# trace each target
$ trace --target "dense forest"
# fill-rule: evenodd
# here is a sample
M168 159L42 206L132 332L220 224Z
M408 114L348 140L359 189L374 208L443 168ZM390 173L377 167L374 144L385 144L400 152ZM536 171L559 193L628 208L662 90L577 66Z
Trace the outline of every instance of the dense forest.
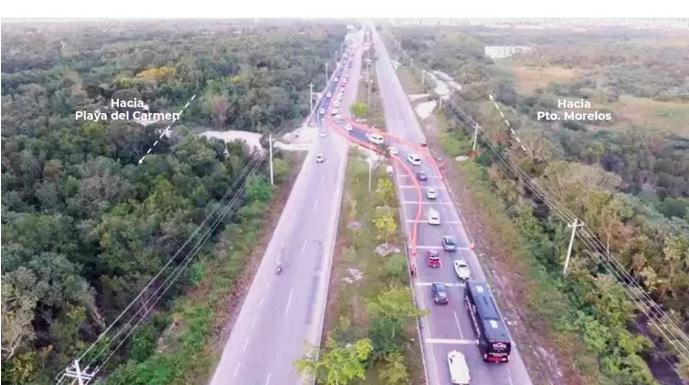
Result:
M46 384L89 342L93 340L192 233L235 180L254 154L242 143L227 143L198 137L191 128L210 125L220 128L266 132L281 129L308 113L308 84L312 81L317 88L324 84L322 66L339 46L346 30L341 25L243 22L113 22L2 23L2 382L9 384ZM109 110L110 98L141 99L154 111L176 111L194 95L198 95L175 127L140 165L137 160L158 140L162 124L143 125L132 121L76 122L74 110ZM244 205L265 200L265 180L257 177ZM257 205L242 216L263 217Z
M402 60L412 57L417 67L446 72L462 85L462 91L453 95L444 113L448 120L449 132L442 140L445 148L455 156L471 150L471 127L466 126L457 113L469 115L479 122L500 152L521 166L533 181L550 192L586 223L622 263L624 268L676 321L686 333L689 329L689 128L669 130L661 124L643 121L631 122L621 121L609 126L594 122L536 121L536 111L553 111L560 98L611 102L628 95L645 100L680 103L689 100L687 83L689 56L686 34L678 37L677 32L596 29L578 34L555 30L466 27L410 27L387 28L388 38ZM658 338L657 333L633 307L621 290L612 286L610 277L581 244L575 244L575 253L581 256L568 280L561 280L563 241L568 233L541 200L534 196L488 151L477 159L494 193L500 197L513 224L528 243L525 247L550 275L554 287L550 297L567 299L569 310L549 315L553 331L575 330L589 351L598 357L597 364L588 368L582 364L581 371L591 382L616 384L656 384L644 360L655 369L653 363L669 361L684 378L689 378L689 362ZM525 96L516 89L514 75L502 65L484 54L484 46L493 45L529 45L534 49L518 56L530 66L577 68L579 76L568 82L553 82ZM488 95L493 95L521 141L514 140ZM635 335L638 331L649 329L656 345Z

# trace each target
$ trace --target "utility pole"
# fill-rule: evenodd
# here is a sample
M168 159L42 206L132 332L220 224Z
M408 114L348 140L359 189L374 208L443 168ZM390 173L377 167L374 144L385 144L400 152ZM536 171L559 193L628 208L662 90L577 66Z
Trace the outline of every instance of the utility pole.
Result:
M325 62L325 82L327 86L328 81L329 77L328 79L328 62Z
M371 192L372 188L372 163L369 163L368 176L368 191Z
M313 86L314 86L312 82L309 83L310 93L310 111L313 112Z
M575 218L573 223L572 224L568 224L568 227L572 228L571 238L570 239L569 243L566 257L563 270L563 275L565 275L566 277L568 266L570 261L573 244L575 237L576 229L579 227L583 226L583 223L578 222L578 218Z
M473 142L472 148L472 152L476 153L477 142L477 138L479 126L478 123L475 123L474 127Z
M410 57L410 66L413 70L413 57Z
M274 181L273 162L273 147L272 134L273 133L269 134L269 159L270 179L271 185L274 185Z
M425 70L422 69L422 86L426 85L425 84Z

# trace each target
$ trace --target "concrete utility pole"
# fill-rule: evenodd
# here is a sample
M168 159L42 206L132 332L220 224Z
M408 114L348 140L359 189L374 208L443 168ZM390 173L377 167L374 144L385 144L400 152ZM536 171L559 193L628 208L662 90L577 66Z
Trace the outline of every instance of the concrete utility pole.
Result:
M474 127L473 142L472 148L472 152L476 153L477 142L477 138L479 126L478 123L475 123Z
M413 68L413 57L410 57L410 67Z
M325 81L327 85L327 83L329 78L328 77L328 62L325 62Z
M368 85L368 101L367 101L369 109L370 109L371 101L371 80L369 80L367 81Z
M313 86L314 86L312 82L309 83L310 93L310 111L313 112Z
M576 229L579 227L583 226L583 223L578 222L578 218L575 218L573 223L568 225L568 227L572 228L571 238L569 243L566 257L563 270L563 275L567 276L567 271L571 256L571 254L575 237Z
M422 86L426 85L425 84L425 73L426 71L422 69Z
M274 185L274 181L273 162L273 147L272 134L269 134L269 159L270 179L271 185Z
M375 156L370 156L366 158L369 167L368 172L368 191L371 192L372 190L372 170L375 165L376 165L377 161L377 156L373 155Z

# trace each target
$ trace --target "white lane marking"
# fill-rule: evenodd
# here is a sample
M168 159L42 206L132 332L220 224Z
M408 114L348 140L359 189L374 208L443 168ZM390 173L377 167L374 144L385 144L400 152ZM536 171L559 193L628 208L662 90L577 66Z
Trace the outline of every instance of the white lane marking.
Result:
M248 336L243 346L242 351L243 352L245 352L248 346L249 343L249 339Z
M307 239L304 239L304 242L302 246L301 250L302 254L305 250L307 243Z
M270 373L269 373L266 379L265 385L268 385L270 383L271 375Z
M237 363L236 367L233 373L233 378L237 376L240 366L240 363Z
M287 315L289 311L291 303L294 290L295 289L291 289L289 294L287 304L285 309L284 314Z
M500 114L502 118L506 118L505 117L502 111L499 111Z
M453 313L456 325L458 329L460 336L461 339L465 339L464 338L460 325L458 316L456 312L456 311L453 310Z
M508 378L510 385L514 385L513 381L512 380L512 372L509 367L509 366L507 367L508 373Z
M439 282L442 283L448 287L465 287L465 283L451 282ZM415 282L416 287L417 286L424 287L430 287L432 284L437 282Z
M320 181L320 182L321 187L324 183L325 179L325 175L322 175Z
M469 345L477 345L479 340L457 339L432 338L427 338L423 341L428 344L446 344Z
M252 322L251 327L252 330L255 326L257 322L258 318L259 317L255 317Z
M262 297L260 300L258 308L260 309L262 306L264 302L265 298L266 297Z
M318 203L318 199L316 198L313 203L312 211L315 213L317 210Z

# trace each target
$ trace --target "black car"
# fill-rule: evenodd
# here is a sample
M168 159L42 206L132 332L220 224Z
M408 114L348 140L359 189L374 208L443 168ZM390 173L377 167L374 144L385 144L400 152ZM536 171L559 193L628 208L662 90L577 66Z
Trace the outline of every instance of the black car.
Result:
M452 236L448 235L444 235L442 238L442 245L444 250L449 252L453 252L457 250L458 246L455 240Z
M438 282L434 282L431 286L431 292L433 297L433 301L437 304L447 304L449 301L447 288L444 283Z
M428 177L427 176L424 172L418 172L417 171L416 176L419 181L423 181L423 182L427 181Z

